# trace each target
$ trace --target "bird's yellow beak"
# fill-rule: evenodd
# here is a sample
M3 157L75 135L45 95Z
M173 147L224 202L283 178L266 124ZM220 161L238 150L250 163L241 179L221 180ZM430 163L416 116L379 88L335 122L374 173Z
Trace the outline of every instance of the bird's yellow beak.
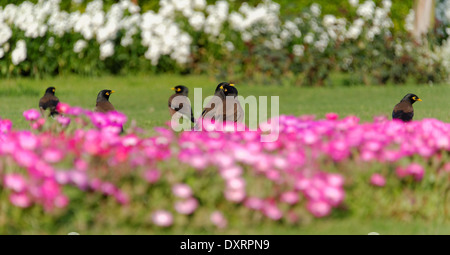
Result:
M419 97L416 101L422 101Z
M174 86L173 88L172 86L171 90L175 90Z
M111 93L112 93L116 92L112 90Z
M234 86L234 84L230 84L230 86Z

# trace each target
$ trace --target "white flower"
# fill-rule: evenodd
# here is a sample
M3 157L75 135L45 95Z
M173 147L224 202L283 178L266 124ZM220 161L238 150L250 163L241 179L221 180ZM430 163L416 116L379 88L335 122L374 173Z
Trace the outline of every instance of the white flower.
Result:
M314 35L312 33L308 33L304 38L304 41L308 44L312 44L314 40Z
M201 12L195 12L189 19L189 24L193 27L195 31L199 31L202 28L205 21L205 17L203 13Z
M225 46L227 49L227 50L231 52L234 51L235 48L233 43L229 41L228 40L225 44Z
M304 46L302 45L294 45L293 48L293 54L300 57L304 55Z
M2 48L0 48L0 58L3 58L5 53L4 49Z
M13 51L11 56L12 58L12 62L14 65L18 65L19 64L25 60L27 56L27 51L26 44L24 40L20 40L16 43L16 47Z
M0 24L0 45L2 45L8 41L11 37L12 35L12 31L9 26L2 22Z
M382 5L383 3L383 9L388 10L390 10L392 5L392 1L390 0L383 0Z
M87 42L83 40L78 40L74 45L73 51L76 53L80 53L87 45Z
M358 15L366 19L368 19L372 18L373 15L375 10L375 4L373 1L369 0L368 0L358 7L357 12Z
M103 60L113 55L114 53L114 44L110 41L108 41L100 45L100 59Z
M310 8L311 11L314 16L318 17L321 13L321 9L320 5L319 5L315 3L313 3Z
M354 7L358 6L359 2L359 0L349 0L350 5Z

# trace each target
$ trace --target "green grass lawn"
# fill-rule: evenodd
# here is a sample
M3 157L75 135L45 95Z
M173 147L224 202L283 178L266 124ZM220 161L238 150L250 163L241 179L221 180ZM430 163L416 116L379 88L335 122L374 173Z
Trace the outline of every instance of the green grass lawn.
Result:
M62 102L90 109L94 109L97 93L101 90L107 88L117 91L110 98L116 109L123 112L132 120L136 120L138 126L148 129L153 127L162 125L169 120L167 105L167 99L173 92L170 88L179 84L185 84L190 90L189 96L192 102L194 88L203 88L202 98L212 95L218 82L205 76L192 76L163 75L159 76L140 76L118 77L110 76L99 78L71 77L59 77L41 80L20 79L4 80L0 81L0 117L13 120L14 128L20 129L29 128L22 115L23 111L32 108L38 108L38 101L48 86L56 86L56 94ZM359 86L349 87L341 86L322 88L315 88L284 86L257 86L256 84L238 83L237 87L240 95L244 97L252 95L257 97L262 96L279 96L280 108L280 114L300 115L305 114L313 114L322 119L327 112L336 112L341 116L356 115L363 121L371 121L375 115L385 115L390 117L394 105L399 102L402 97L409 92L417 94L423 101L415 104L415 119L436 118L446 122L450 121L450 101L448 97L450 93L450 86L442 85L431 86L427 85L379 86ZM202 109L194 109L194 114L197 118Z
M89 78L81 77L59 77L42 80L18 79L0 81L0 117L12 120L15 129L28 129L28 124L22 116L23 111L38 106L38 101L48 86L56 86L56 96L63 102L93 110L98 91L108 88L117 91L110 98L116 109L125 113L130 120L135 120L140 127L150 131L153 127L162 125L170 119L167 107L167 99L173 92L170 88L181 83L189 87L192 101L194 88L203 88L203 98L212 94L218 82L205 76L179 76L163 75L154 77L142 76ZM253 84L236 83L241 96L279 96L280 106L280 114L300 115L305 114L313 114L320 118L329 112L335 112L341 116L356 115L363 121L371 121L375 115L384 115L390 118L393 107L406 93L416 93L423 101L415 104L415 119L436 118L450 123L450 99L450 86L444 84L431 86L427 85L382 86L362 86L348 87L342 86L322 88L310 88L287 86L257 86ZM80 234L282 234L358 234L365 235L372 231L382 234L450 234L450 225L445 216L430 220L405 219L395 220L375 215L365 218L362 212L357 218L350 214L344 217L340 216L310 221L298 226L285 227L270 223L250 228L236 223L224 232L213 232L197 230L191 232L184 230L162 230L128 226L97 229L93 226ZM74 221L67 225L63 223L55 223L51 229L39 229L40 223L34 221L35 227L21 226L12 231L4 230L0 233L17 233L18 228L21 234L45 234L49 233L64 234L77 230L77 220L82 214L73 216ZM372 198L366 197L367 204L373 204ZM0 215L0 221L5 221L4 216ZM200 109L194 109L198 117Z

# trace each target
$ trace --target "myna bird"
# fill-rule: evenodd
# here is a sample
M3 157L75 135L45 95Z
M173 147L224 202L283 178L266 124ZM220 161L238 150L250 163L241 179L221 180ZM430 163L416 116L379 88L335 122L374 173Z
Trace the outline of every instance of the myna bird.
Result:
M218 121L238 122L242 122L244 116L244 112L237 97L238 95L238 90L234 86L227 85L223 86L223 91L226 98L223 100L222 109L218 108L216 112L216 117L214 118ZM230 105L226 105L229 103Z
M395 106L392 113L392 118L395 119L399 119L405 122L411 121L413 119L414 113L413 107L412 104L413 104L417 101L422 101L417 95L409 93L397 104Z
M106 89L101 91L98 94L96 102L96 106L94 110L96 112L101 112L105 113L111 111L115 111L115 109L113 105L109 102L109 98L111 94L115 92L115 91Z
M59 102L59 100L55 95L55 91L56 91L55 87L48 87L45 92L44 96L39 100L39 105L40 111L42 116L44 116L45 111L49 108L50 112L49 116L53 116L58 114L56 107Z
M189 92L188 88L182 85L178 85L171 89L175 91L175 93L169 97L168 104L169 110L171 117L177 112L183 115L189 119L194 123L195 121L194 119L192 110L191 105L188 98L188 92Z
M216 114L214 110L217 110L216 104L217 102L225 100L225 95L223 90L225 85L226 86L234 86L234 84L231 84L226 82L222 82L217 85L217 86L215 90L214 97L208 102L207 107L204 108L202 112L202 118L204 118L208 116L214 119Z

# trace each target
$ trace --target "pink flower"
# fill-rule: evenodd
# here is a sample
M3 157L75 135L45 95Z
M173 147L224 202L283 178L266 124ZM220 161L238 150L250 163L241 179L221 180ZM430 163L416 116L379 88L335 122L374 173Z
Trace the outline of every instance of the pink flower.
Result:
M33 134L30 132L26 131L24 132L20 132L18 136L18 140L20 145L23 149L29 150L33 150L38 146L39 142L38 138Z
M43 153L43 159L49 163L56 163L60 161L64 158L64 153L60 150L53 148L49 148L51 149L46 149Z
M7 188L19 193L25 191L27 186L26 182L23 177L19 174L6 174L4 178L4 184L5 188Z
M396 174L399 178L403 178L407 176L408 174L408 173L406 169L400 166L399 165L396 169Z
M298 192L292 191L289 191L282 193L280 197L280 201L284 202L290 205L292 205L296 204L299 200L299 196Z
M61 194L61 189L58 183L55 181L51 179L46 179L42 185L40 189L40 193L43 199L44 198L46 200L52 200L54 199Z
M231 178L233 179L229 179L226 181L226 185L228 189L233 189L237 190L241 189L245 189L246 183L244 179L242 178Z
M333 206L337 206L344 200L345 196L345 194L343 190L339 188L328 186L323 190L323 194L324 198L329 204Z
M40 130L45 123L47 121L43 118L39 118L37 121L32 123L31 125L32 129L39 130Z
M316 217L319 218L329 215L331 212L331 205L330 205L324 201L320 200L312 200L307 203L307 210Z
M256 210L260 210L263 207L264 203L262 199L253 197L250 197L246 199L244 203L244 206L250 209Z
M57 196L54 201L54 205L58 208L62 208L66 207L69 203L69 201L68 197L62 194L58 196Z
M129 197L125 193L120 190L116 190L116 193L115 191L114 196L119 203L123 205L125 205L129 203Z
M12 122L8 119L3 119L5 120L0 120L0 133L6 133L10 131L11 131L12 126Z
M68 113L70 109L70 106L69 105L65 103L59 102L56 107L56 110L61 114Z
M32 202L28 195L25 193L14 193L9 196L9 198L11 203L16 206L22 208L26 208L30 206L31 206Z
M186 200L182 201L179 201L175 203L175 209L178 213L186 215L192 214L197 208L198 207L198 203L197 199L191 197Z
M173 223L173 217L171 213L167 211L163 210L156 210L152 215L152 220L155 225L163 227L168 227L172 225Z
M157 169L150 169L146 171L145 170L144 177L149 183L156 183L160 178L161 174L159 170Z
M58 122L59 123L64 127L66 127L70 124L71 120L69 117L67 117L59 115L59 116L56 117L56 119Z
M269 218L273 220L280 220L283 216L283 212L275 205L270 204L266 204L262 209L264 214Z
M226 219L223 214L219 211L215 211L211 214L210 218L211 222L217 227L220 228L224 228L226 227L228 223Z
M425 172L424 168L420 165L416 163L411 163L406 169L407 173L412 176L413 176L416 181L421 181L423 178Z
M40 112L38 110L34 109L30 109L25 111L24 110L23 115L27 121L33 121L37 120L40 116Z
M245 190L241 189L226 189L225 192L225 198L230 201L233 202L239 203L243 201L244 200L246 195Z
M370 183L375 186L382 187L384 187L386 183L386 179L381 174L375 173L377 174L373 174L370 179Z
M172 191L175 196L179 198L187 198L191 197L193 193L192 190L189 185L185 184L176 184L172 186Z
M339 116L337 115L339 114L333 113L328 113L325 115L327 120L337 120Z

